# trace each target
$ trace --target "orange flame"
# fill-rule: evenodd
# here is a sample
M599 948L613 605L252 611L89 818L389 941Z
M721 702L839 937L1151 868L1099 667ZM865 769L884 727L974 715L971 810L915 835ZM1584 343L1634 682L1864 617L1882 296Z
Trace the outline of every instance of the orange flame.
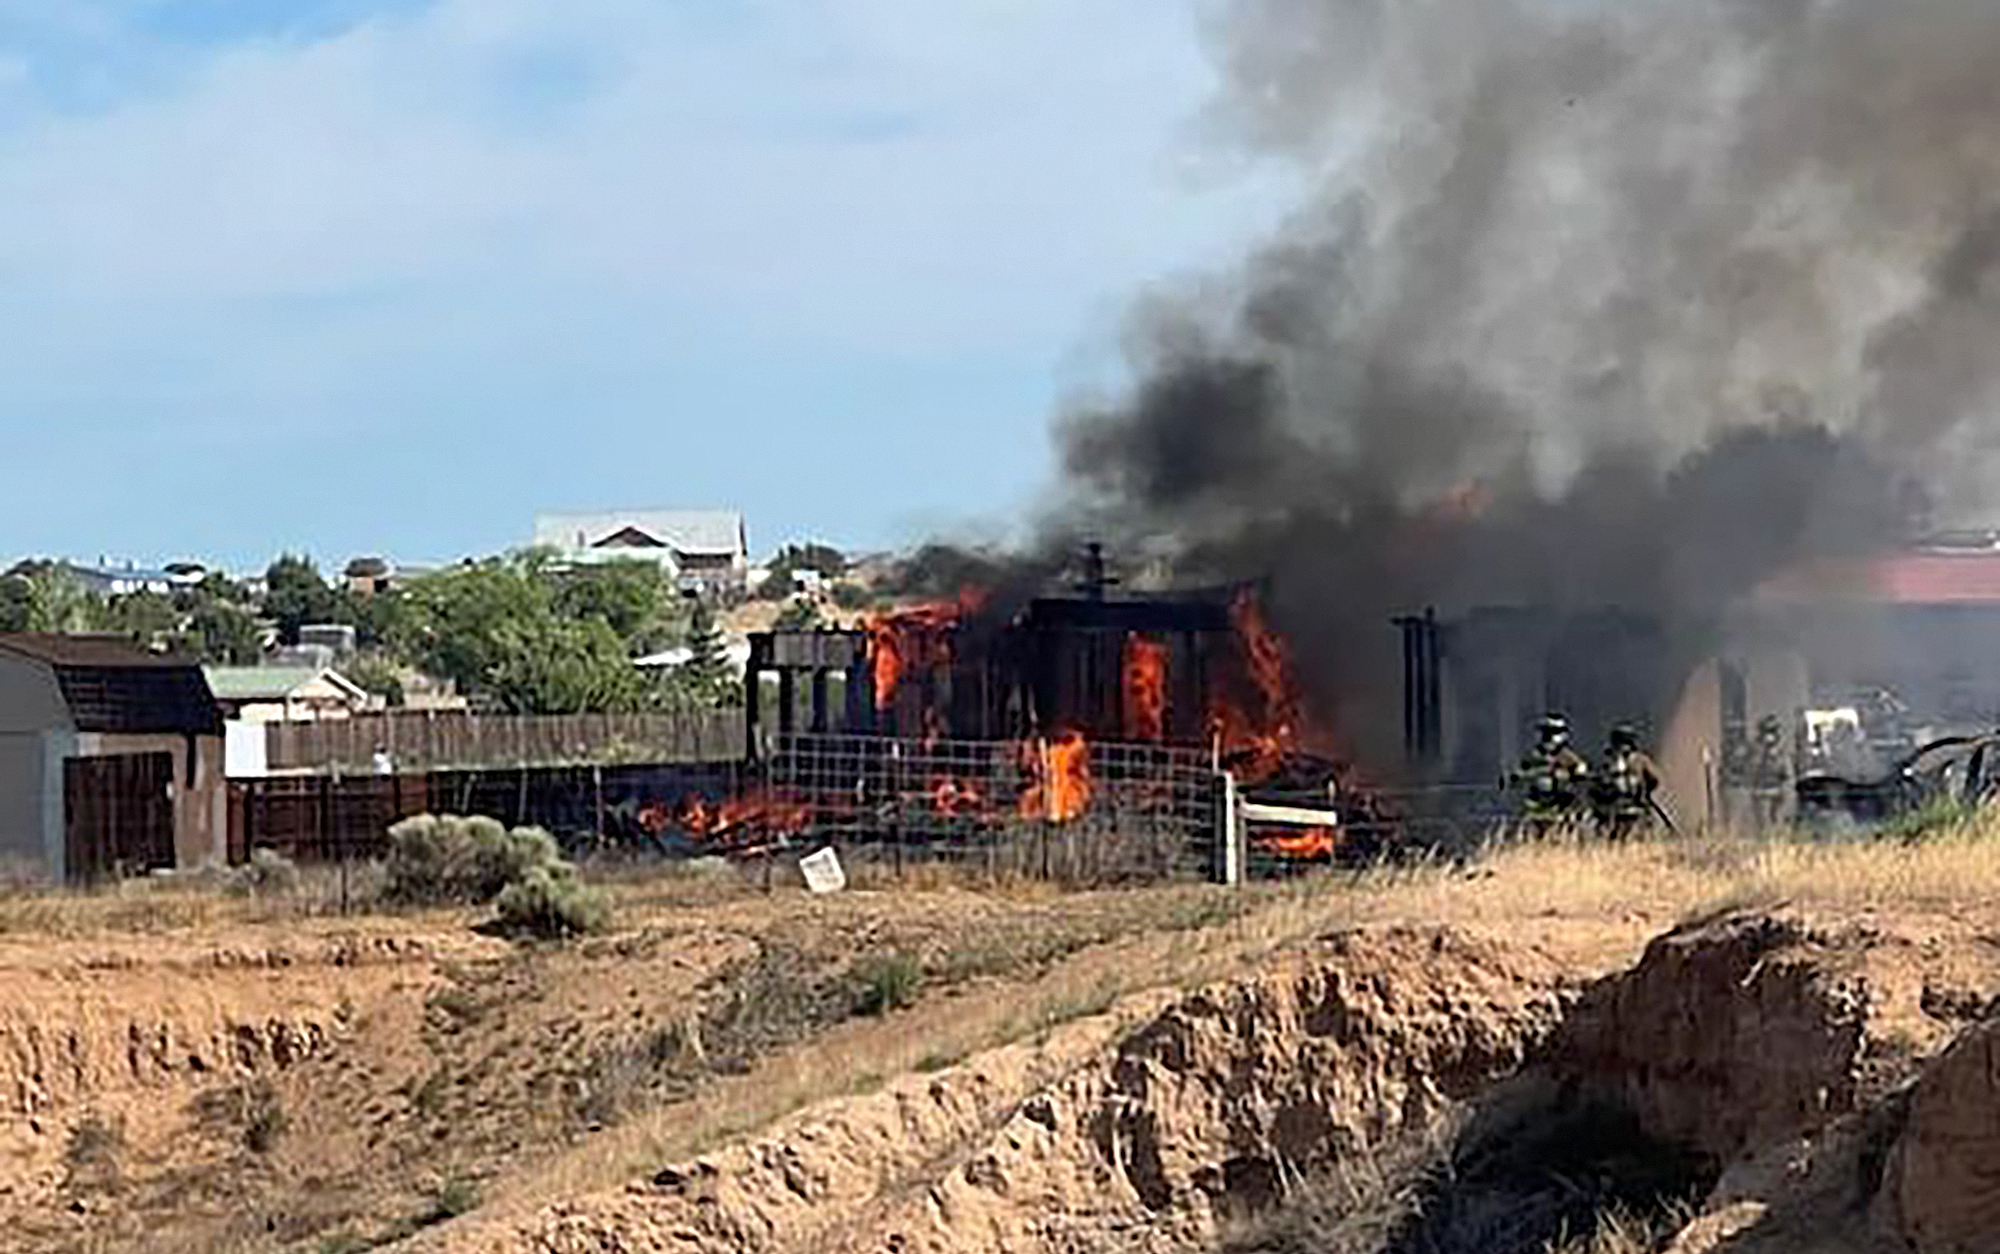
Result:
M1299 702L1293 679L1290 655L1283 641L1271 630L1255 597L1246 591L1238 596L1232 606L1232 620L1245 649L1252 679L1259 689L1272 733L1284 740L1290 740L1298 724Z
M1167 672L1170 652L1166 644L1133 634L1126 639L1123 666L1123 689L1125 704L1125 727L1127 735L1137 740L1158 742L1165 738Z
M976 812L983 807L983 798L977 789L966 782L950 777L941 777L933 781L931 788L931 797L934 807L941 816L954 817Z
M1254 596L1246 590L1232 604L1231 615L1250 682L1256 691L1256 714L1247 711L1220 691L1215 695L1210 713L1211 730L1241 778L1254 783L1277 771L1287 753L1295 750L1301 710L1288 649L1268 624Z
M1333 828L1315 827L1291 832L1259 836L1255 839L1258 846L1282 858L1301 861L1332 859L1339 845L1338 834Z
M945 664L950 658L950 633L965 615L976 610L984 598L976 590L966 590L956 602L944 602L919 605L872 617L863 626L869 636L874 692L877 709L886 710L893 705L904 676L913 670Z
M769 834L797 832L809 824L812 816L811 807L796 800L754 793L730 798L714 805L698 795L683 799L677 817L678 825L690 833L711 841L727 840L746 833Z
M1080 816L1087 809L1093 790L1088 743L1081 734L1069 730L1052 742L1038 741L1024 745L1024 765L1032 781L1022 794L1019 810L1022 818L1055 822L1068 822Z

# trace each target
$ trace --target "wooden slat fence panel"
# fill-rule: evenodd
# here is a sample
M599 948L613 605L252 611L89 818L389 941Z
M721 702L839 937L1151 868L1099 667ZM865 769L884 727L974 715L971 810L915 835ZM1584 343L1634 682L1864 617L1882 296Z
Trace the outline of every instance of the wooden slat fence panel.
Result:
M267 725L267 760L272 771L369 773L377 748L387 750L399 772L505 767L658 762L718 761L739 755L744 740L744 719L739 709L689 714L525 716L414 712L392 712L312 723L275 723Z
M659 835L659 824L646 821L646 812L671 813L690 796L703 796L712 804L743 789L742 762L730 761L618 766L537 767L415 773L388 776L275 776L232 783L230 852L239 862L257 848L270 848L302 863L373 859L387 852L387 829L400 818L425 813L489 816L509 825L540 825L573 848L601 842L640 848Z

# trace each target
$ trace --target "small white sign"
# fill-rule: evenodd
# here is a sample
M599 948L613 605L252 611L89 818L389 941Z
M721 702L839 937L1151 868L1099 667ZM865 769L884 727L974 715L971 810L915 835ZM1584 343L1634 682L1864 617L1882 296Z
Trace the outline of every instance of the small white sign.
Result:
M800 860L799 866L809 890L816 894L827 894L842 891L846 886L847 880L834 850L830 846Z

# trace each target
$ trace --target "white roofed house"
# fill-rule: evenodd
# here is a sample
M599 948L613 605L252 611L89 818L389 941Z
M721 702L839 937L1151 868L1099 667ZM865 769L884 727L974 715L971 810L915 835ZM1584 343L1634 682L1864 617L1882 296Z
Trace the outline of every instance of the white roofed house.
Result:
M535 520L535 547L553 550L563 561L581 564L625 560L652 561L664 567L685 590L734 595L746 590L749 568L746 528L742 513L731 511L690 511L658 510L544 515Z

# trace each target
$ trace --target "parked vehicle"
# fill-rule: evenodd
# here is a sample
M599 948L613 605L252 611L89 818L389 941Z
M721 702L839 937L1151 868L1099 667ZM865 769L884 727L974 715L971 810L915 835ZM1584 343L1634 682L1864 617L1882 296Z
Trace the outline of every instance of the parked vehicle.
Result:
M1809 826L1871 826L1885 824L1940 804L1978 805L2000 793L2000 733L1977 736L1954 736L1931 741L1900 759L1881 777L1861 779L1824 772L1808 774L1796 783L1798 821Z

